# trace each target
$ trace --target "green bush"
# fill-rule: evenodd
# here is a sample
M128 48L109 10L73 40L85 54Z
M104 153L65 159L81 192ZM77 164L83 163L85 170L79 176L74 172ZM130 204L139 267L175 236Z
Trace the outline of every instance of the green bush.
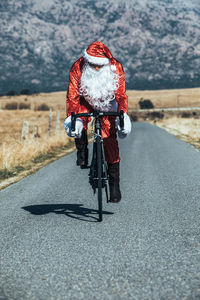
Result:
M31 93L29 89L24 89L22 90L21 90L20 94L23 95L30 95Z
M49 110L49 106L45 103L42 104L37 107L38 112L39 111L48 111Z
M17 95L17 92L13 90L9 91L8 90L7 96L13 96Z
M150 109L154 108L154 106L152 102L150 101L152 100L146 99L142 99L139 101L140 109Z
M4 108L4 109L9 110L16 110L18 105L17 106L17 102L10 102L12 103L7 103Z
M5 169L0 169L0 180L3 180L8 178L13 177L20 173L22 171L26 169L22 166L17 166L15 167L10 169L4 168Z
M3 179L7 179L7 178L15 176L15 174L13 174L13 172L5 168L5 169L0 170L0 179L2 180Z

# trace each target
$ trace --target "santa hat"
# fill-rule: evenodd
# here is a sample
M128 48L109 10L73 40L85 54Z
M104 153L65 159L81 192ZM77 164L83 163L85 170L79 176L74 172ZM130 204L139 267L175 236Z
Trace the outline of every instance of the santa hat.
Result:
M102 42L96 41L94 42L88 46L88 47L84 52L84 58L90 63L100 65L104 65L109 64L109 63L113 57L110 51Z

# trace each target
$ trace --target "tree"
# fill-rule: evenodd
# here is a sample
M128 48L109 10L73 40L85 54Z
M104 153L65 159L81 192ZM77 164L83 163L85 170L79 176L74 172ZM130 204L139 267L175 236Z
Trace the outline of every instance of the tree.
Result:
M16 91L12 90L10 90L9 92L8 90L7 96L13 96L17 95Z
M21 90L20 94L23 95L30 95L31 93L29 89L24 89L22 90Z

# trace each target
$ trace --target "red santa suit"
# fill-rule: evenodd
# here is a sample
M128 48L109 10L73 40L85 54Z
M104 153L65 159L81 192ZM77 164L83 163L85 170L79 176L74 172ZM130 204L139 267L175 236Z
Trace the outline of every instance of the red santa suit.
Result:
M123 68L120 62L115 59L108 48L102 42L94 42L86 49L85 54L74 63L70 71L69 82L66 99L67 113L67 117L71 116L71 112L79 113L90 112L94 110L107 111L118 111L122 110L126 113L128 113L128 98L126 94L125 79ZM109 90L108 87L108 96L103 94L106 89L102 89L102 95L93 98L92 90L89 86L88 92L84 90L84 73L86 66L89 68L88 63L104 66L105 65L109 73L115 83L113 89ZM104 117L102 120L102 135L106 161L111 164L116 163L120 161L119 151L117 137L116 133L117 131L115 124L115 117ZM83 126L84 130L87 130L88 119L83 118ZM98 70L96 75L98 76Z

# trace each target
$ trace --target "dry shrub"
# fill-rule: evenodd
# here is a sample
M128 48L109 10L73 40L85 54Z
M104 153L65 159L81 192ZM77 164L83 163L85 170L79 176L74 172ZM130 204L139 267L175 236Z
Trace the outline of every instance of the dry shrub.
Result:
M17 110L18 105L17 102L10 102L12 103L7 103L4 108L4 109L9 110Z
M134 122L138 121L138 117L136 113L132 113L130 114L129 114L132 122Z
M151 112L147 113L147 117L151 120L159 119L163 119L164 117L164 113L158 112L154 111L156 112Z
M38 111L48 111L50 109L48 105L46 103L44 103L40 105L36 108Z
M19 109L30 109L30 102L29 104L25 103L21 102L23 103L19 103Z
M191 112L186 112L182 113L181 117L184 118L189 118L193 115L192 114Z
M64 126L65 112L61 112L60 117L60 129L56 131L56 119L57 115L56 112L53 112L53 118L52 123L51 136L48 136L49 112L36 112L29 110L18 110L14 111L4 110L0 110L0 170L7 168L12 168L34 159L41 154L45 154L52 151L57 147L61 147L66 145L72 140L68 138L64 130ZM21 134L23 123L25 120L29 121L29 132L28 139L24 142L21 141ZM34 128L36 124L39 128L39 132L40 138L33 138Z

